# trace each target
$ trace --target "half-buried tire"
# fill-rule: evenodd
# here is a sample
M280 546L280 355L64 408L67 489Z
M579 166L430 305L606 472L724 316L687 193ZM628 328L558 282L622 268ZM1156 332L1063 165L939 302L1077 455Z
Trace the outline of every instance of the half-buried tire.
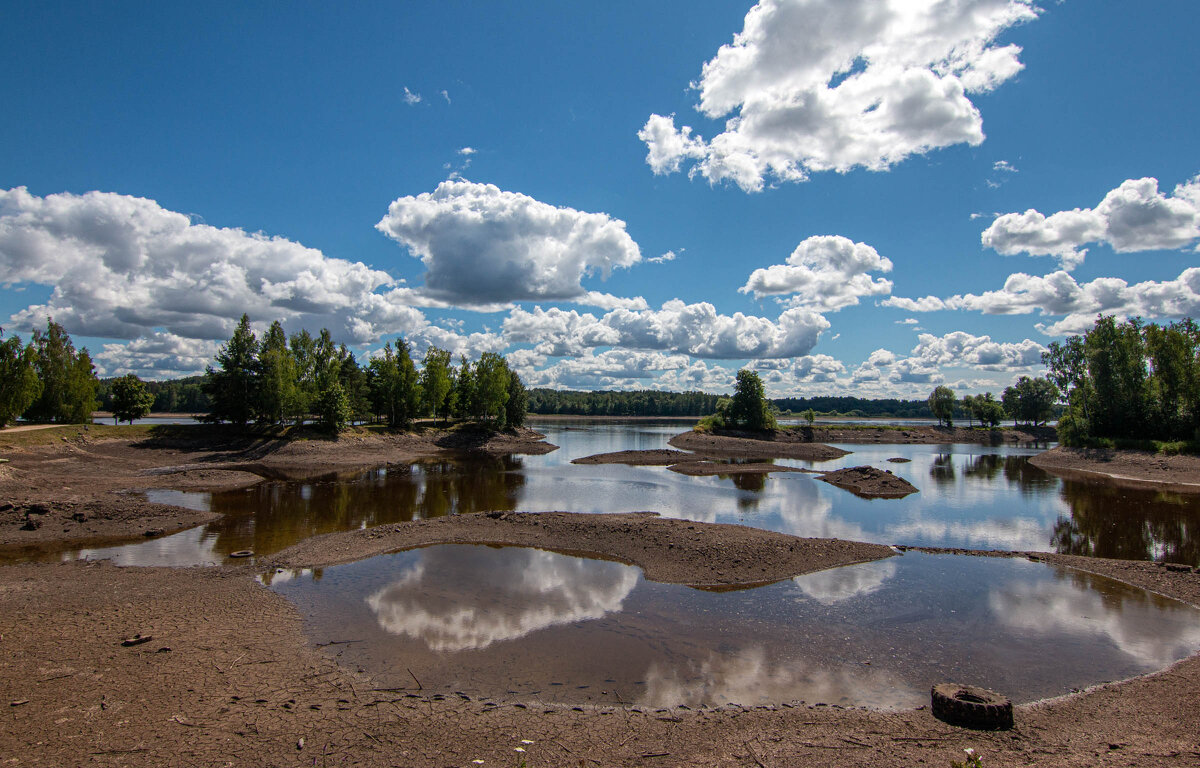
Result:
M942 683L933 686L931 693L933 715L943 721L953 725L979 730L1005 730L1014 727L1012 701L1001 694L977 686Z

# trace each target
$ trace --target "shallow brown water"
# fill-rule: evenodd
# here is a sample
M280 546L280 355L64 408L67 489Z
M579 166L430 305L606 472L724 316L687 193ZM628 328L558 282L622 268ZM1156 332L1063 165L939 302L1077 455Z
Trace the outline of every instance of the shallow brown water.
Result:
M926 704L930 685L944 681L970 682L1002 691L1017 701L1029 701L1160 668L1200 648L1200 611L1111 580L1021 560L910 553L878 562L834 569L751 590L714 593L645 581L635 567L529 549L444 545L309 572L272 574L268 582L300 607L312 642L325 646L344 663L377 674L381 686L430 693L462 694L499 700L569 704L630 703L656 707L805 702L889 708Z

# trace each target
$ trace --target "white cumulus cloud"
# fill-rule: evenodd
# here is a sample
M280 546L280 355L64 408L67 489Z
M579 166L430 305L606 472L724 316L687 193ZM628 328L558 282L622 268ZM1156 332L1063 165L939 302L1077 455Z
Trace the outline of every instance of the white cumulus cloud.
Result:
M443 181L434 192L402 197L394 201L376 228L401 244L426 265L423 293L434 298L466 307L524 300L573 300L589 295L580 282L594 272L606 277L615 268L628 267L641 261L641 251L625 229L625 223L602 213L588 213L544 203L522 194L504 191L495 186L460 180Z
M1034 209L1001 215L980 235L983 245L1005 255L1024 253L1035 256L1050 255L1059 258L1064 268L1069 269L1081 262L1087 253L1083 246L1092 243L1106 243L1118 252L1179 249L1191 245L1200 235L1200 175L1176 187L1171 197L1161 193L1155 178L1129 179L1108 193L1096 208L1060 211L1047 216Z
M1025 314L1037 312L1043 315L1066 315L1062 320L1048 325L1038 324L1038 329L1049 335L1080 332L1091 327L1098 313L1111 314L1123 317L1138 316L1149 318L1178 318L1200 314L1200 268L1193 267L1183 270L1175 280L1142 282L1131 284L1121 278L1103 277L1081 283L1067 272L1062 270L1043 276L1015 273L1009 276L1001 289L977 294L956 295L943 299L931 295L917 300L892 296L880 303L913 311L967 310L990 314Z
M38 197L21 187L0 192L0 284L32 283L53 287L48 302L18 311L11 319L17 329L41 326L50 315L72 334L128 339L151 336L160 331L186 339L227 339L242 312L263 323L279 319L287 325L331 329L337 338L357 342L373 341L386 334L412 332L428 325L424 315L412 306L412 292L384 273L364 264L334 258L285 238L193 223L186 215L162 208L154 200L96 191L80 195L64 193Z
M706 358L729 359L754 358L786 358L807 355L830 324L821 314L805 309L788 309L775 320L738 313L731 315L719 314L711 303L703 302L691 304L675 299L664 303L659 310L636 310L617 308L598 318L593 314L555 308L545 310L535 306L533 312L514 307L502 325L504 336L514 343L531 343L539 353L553 357L577 354L584 350L604 346L687 354Z
M791 295L785 302L792 307L807 307L823 311L835 311L847 306L858 304L861 296L888 295L893 287L891 281L882 278L874 279L867 273L892 271L892 262L878 254L874 248L864 243L855 243L843 236L812 236L801 242L783 264L754 270L739 292L753 293L755 297Z
M699 82L699 111L709 119L726 119L725 129L708 142L687 126L675 127L675 116L652 115L638 135L648 148L647 162L655 173L672 173L689 163L689 175L702 175L713 183L730 180L749 192L761 189L766 179L801 182L814 172L862 167L881 171L913 154L961 143L977 145L983 141L982 118L967 94L988 92L1022 70L1017 45L996 45L996 38L1010 26L1036 18L1038 9L1028 0L762 0L746 14L743 30L704 65Z

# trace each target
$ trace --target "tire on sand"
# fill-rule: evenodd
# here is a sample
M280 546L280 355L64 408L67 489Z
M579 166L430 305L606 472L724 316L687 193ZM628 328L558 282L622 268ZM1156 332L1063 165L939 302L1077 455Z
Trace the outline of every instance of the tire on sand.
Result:
M977 686L942 683L933 686L931 691L933 716L952 725L979 730L1005 730L1014 727L1012 701L1001 694Z

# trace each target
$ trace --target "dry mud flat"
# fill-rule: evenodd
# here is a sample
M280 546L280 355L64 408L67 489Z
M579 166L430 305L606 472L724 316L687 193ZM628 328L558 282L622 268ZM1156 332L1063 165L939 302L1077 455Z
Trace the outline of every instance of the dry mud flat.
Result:
M310 538L273 556L264 564L269 567L322 567L358 560L378 554L444 543L495 544L534 547L575 555L599 557L639 566L649 580L702 587L725 588L770 583L805 573L893 556L894 551L888 546L832 539L807 539L744 526L695 522L661 517L652 512L600 514L491 512L414 521Z
M778 430L768 434L771 439L763 439L763 433L749 433L729 430L717 433L689 431L671 438L669 444L676 448L685 450L704 458L735 458L758 459L782 458L801 459L818 461L838 458L850 452L841 449L815 442L798 430Z
M314 649L302 636L302 619L287 601L257 584L250 568L170 569L117 568L102 562L0 567L1 679L6 717L0 725L0 754L11 765L262 766L325 765L434 766L515 765L520 745L529 766L881 766L926 764L944 766L973 746L989 765L1137 766L1194 765L1200 758L1200 709L1187 704L1200 688L1200 659L1193 657L1159 674L1016 708L1016 728L1007 732L977 732L949 726L933 718L927 709L885 712L812 705L742 708L548 707L532 702L439 693L417 686L382 689L363 673L336 663L337 645ZM1042 559L1112 576L1191 602L1200 602L1200 575L1139 563L1042 555ZM399 530L339 533L281 554L280 562L317 564L423 539ZM700 546L720 550L741 535L723 527L629 515L612 533L628 540L620 525L664 525L661 536L697 537ZM588 522L544 516L545 542L562 533L587 550ZM532 515L508 515L466 525L496 526L486 538L524 538ZM689 562L664 546L657 558ZM429 525L431 542L452 535ZM151 639L129 646L122 642L137 635Z

